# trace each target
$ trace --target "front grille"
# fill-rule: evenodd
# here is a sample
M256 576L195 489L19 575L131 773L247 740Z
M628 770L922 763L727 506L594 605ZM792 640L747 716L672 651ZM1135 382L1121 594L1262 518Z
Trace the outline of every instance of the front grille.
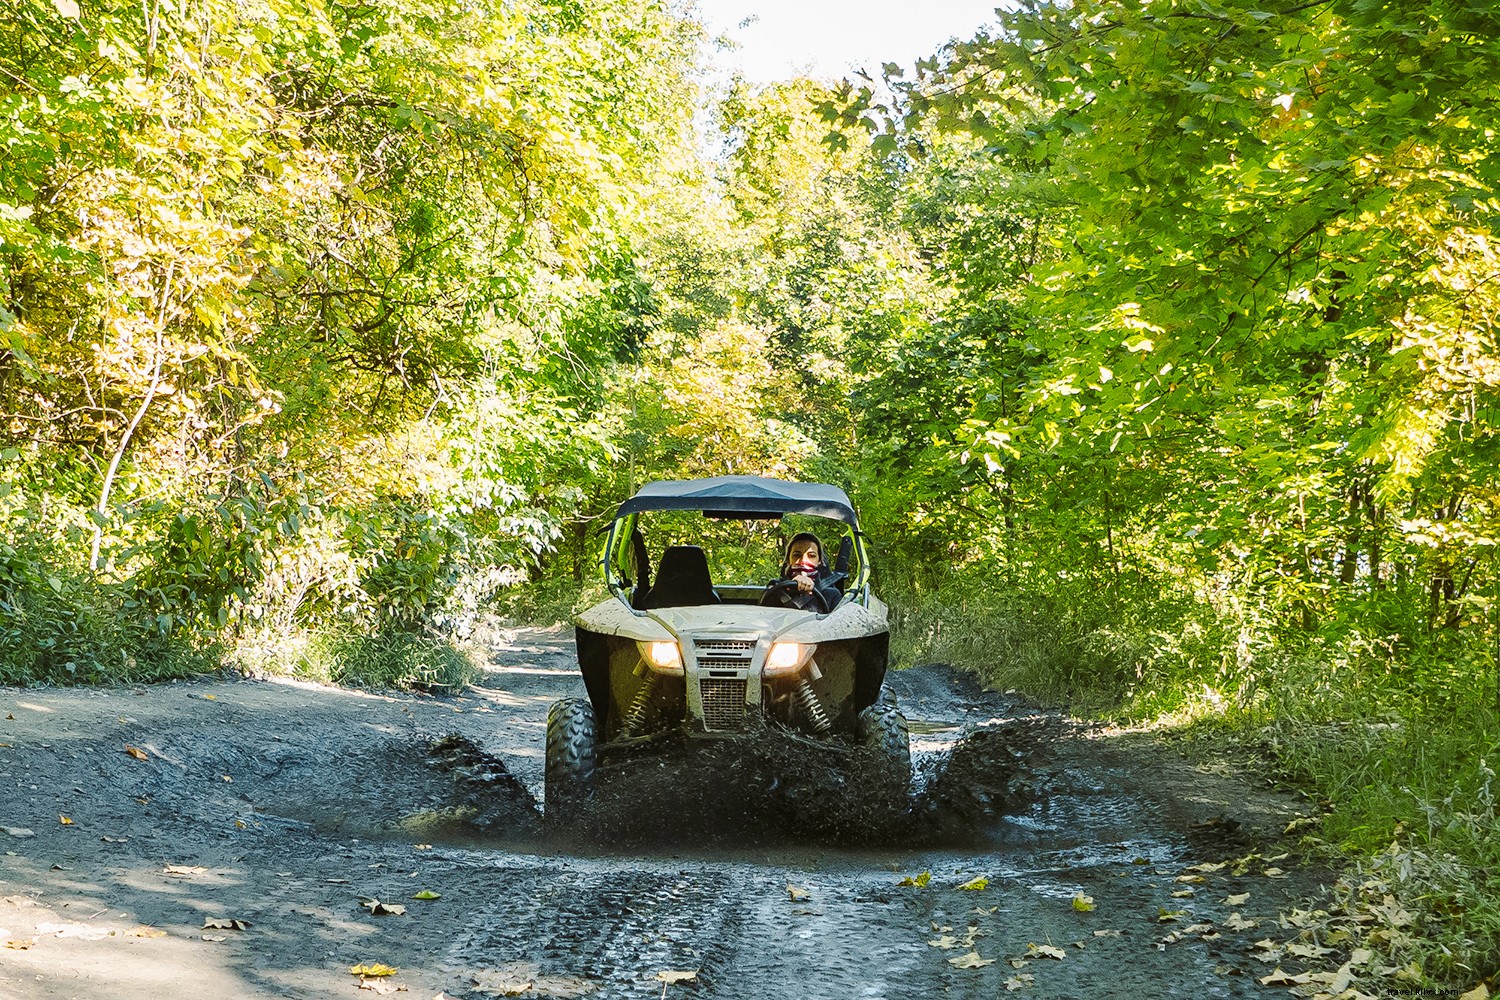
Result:
M700 678L699 683L705 729L713 731L735 731L743 728L745 719L745 702L747 685L745 679Z
M749 669L756 646L755 640L723 639L703 639L694 641L694 648L698 665L702 669Z

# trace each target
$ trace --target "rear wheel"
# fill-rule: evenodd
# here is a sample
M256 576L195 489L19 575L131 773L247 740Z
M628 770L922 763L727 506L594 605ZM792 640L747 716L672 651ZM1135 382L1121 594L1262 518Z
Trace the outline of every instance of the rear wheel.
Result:
M878 803L893 807L903 806L907 799L912 771L907 720L891 701L882 700L860 712L858 718L859 770L866 792Z
M596 772L597 723L592 705L587 699L565 699L553 703L547 718L544 792L545 817L549 824L573 819L592 795Z

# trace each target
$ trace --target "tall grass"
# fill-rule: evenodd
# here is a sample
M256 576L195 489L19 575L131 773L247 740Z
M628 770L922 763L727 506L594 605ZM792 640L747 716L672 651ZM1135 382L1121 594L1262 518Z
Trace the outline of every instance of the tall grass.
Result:
M927 588L891 591L894 656L902 663L944 661L971 670L990 683L1083 714L1155 724L1193 736L1228 733L1247 754L1246 768L1268 768L1328 807L1318 835L1327 848L1364 872L1417 918L1415 927L1371 942L1402 968L1414 962L1432 983L1465 987L1500 974L1500 821L1495 774L1500 748L1493 638L1478 630L1427 630L1421 622L1404 620L1388 598L1349 603L1309 635L1290 632L1284 616L1260 606L1250 594L1178 587L1130 593L1058 583L1042 594L1000 585L995 578L956 575Z

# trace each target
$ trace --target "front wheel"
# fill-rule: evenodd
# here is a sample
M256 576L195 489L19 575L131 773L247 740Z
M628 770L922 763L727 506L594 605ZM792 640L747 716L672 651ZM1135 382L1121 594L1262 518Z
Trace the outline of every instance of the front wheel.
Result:
M597 724L592 704L587 699L564 699L554 703L549 711L546 732L544 795L544 816L549 823L565 822L575 817L593 793L596 771Z
M878 702L858 713L859 768L865 790L880 803L895 807L904 805L908 795L912 773L908 727L906 718L891 702Z

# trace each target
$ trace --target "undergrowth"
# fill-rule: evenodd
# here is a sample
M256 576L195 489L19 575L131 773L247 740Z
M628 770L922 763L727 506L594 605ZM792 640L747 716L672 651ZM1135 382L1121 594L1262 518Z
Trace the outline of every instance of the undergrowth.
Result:
M1412 983L1468 988L1479 980L1500 980L1500 814L1495 773L1500 761L1500 707L1492 639L1479 631L1427 630L1421 622L1392 622L1390 609L1370 601L1304 635L1286 629L1286 615L1230 592L1164 592L1136 601L1099 589L1057 587L1046 595L1005 588L995 582L954 576L931 587L885 594L892 607L893 657L899 663L946 662L971 670L993 685L1093 717L1148 725L1193 739L1211 736L1268 754L1278 776L1322 805L1321 827L1306 846L1329 851L1355 871L1353 896L1368 907L1409 916L1405 921L1372 920L1367 944Z

